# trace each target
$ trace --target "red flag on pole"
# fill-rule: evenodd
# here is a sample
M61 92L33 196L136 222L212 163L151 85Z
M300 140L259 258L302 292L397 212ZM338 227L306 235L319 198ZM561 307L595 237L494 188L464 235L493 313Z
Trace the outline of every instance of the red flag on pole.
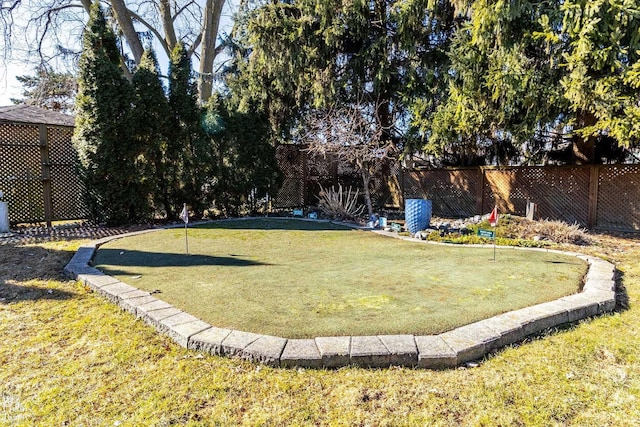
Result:
M494 227L497 225L498 219L498 215L497 206L495 206L488 218L488 220L491 226Z

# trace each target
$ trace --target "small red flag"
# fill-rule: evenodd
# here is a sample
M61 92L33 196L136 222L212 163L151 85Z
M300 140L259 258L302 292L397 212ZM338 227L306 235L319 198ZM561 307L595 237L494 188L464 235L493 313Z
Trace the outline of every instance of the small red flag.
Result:
M488 218L488 220L491 226L494 227L497 225L498 219L498 215L497 206L495 206Z

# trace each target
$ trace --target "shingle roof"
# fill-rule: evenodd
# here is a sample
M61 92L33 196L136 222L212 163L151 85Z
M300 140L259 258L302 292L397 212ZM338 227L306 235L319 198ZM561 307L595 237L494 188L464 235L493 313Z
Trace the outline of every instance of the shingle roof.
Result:
M37 107L20 104L22 105L0 106L0 122L7 122L28 123L54 125L67 126L74 126L75 118L71 116L61 113L44 109Z

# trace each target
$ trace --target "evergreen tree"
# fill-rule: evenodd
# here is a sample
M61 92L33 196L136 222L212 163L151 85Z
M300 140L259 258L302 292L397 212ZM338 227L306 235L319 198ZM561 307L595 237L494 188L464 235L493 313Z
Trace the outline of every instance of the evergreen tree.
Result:
M201 216L209 205L213 196L209 190L215 178L212 167L214 163L211 146L200 124L201 112L198 102L197 86L193 74L189 57L183 45L179 43L171 53L169 75L169 96L168 100L172 115L172 130L169 137L169 146L167 152L168 159L175 162L176 169L175 176L178 180L179 189L176 195L189 206L196 216Z
M99 3L95 2L91 7L90 18L83 37L83 51L79 61L78 94L76 101L76 125L74 135L74 143L79 155L81 175L87 191L86 198L93 220L114 224L146 220L149 216L147 197L140 183L138 166L136 161L141 153L133 138L133 124L131 118L132 90L120 67L120 55L113 32L109 29Z
M558 63L538 35L544 30L543 24L558 25L554 2L535 2L523 1L500 3L483 0L474 2L470 10L470 18L454 35L449 53L451 68L445 79L449 89L446 99L430 116L415 117L426 139L424 148L427 152L445 157L453 164L493 163L504 164L510 161L519 161L523 144L546 133L565 107L559 88L561 71ZM556 22L549 22L550 17L556 16Z
M592 163L595 159L595 144L608 140L600 136L612 138L625 147L636 146L640 141L640 10L636 1L600 0L595 1L581 0L560 1L562 16L561 32L551 26L546 33L559 41L567 41L561 60L567 72L561 82L564 96L570 104L576 153L585 163Z
M17 76L16 79L23 85L22 99L10 99L15 104L22 104L38 106L45 109L67 113L72 113L74 106L74 102L77 87L76 80L70 73L60 73L50 69L45 66L40 66L35 71L35 75L27 75Z
M270 131L268 119L254 109L247 112L238 111L231 98L224 99L219 95L213 97L207 105L203 121L203 125L212 141L217 161L217 178L215 189L215 206L228 216L237 216L243 211L256 212L260 206L260 201L276 192L281 178L275 155L275 149L270 143Z
M640 16L634 3L601 0L554 1L544 2L530 1L498 2L480 0L469 3L468 19L454 35L449 53L451 67L444 80L448 85L447 98L432 115L414 115L414 123L424 138L424 149L429 153L452 158L453 163L478 162L527 162L538 163L553 160L574 163L598 163L605 152L608 157L620 156L620 150L612 149L611 143L629 147L639 142L640 89L640 38L638 34Z
M402 145L406 126L404 122L408 115L408 103L416 94L436 88L439 75L446 72L446 48L451 33L455 27L454 9L448 0L413 0L400 3L389 1L300 0L296 2L278 1L260 5L254 9L244 10L237 22L234 34L236 38L236 63L229 83L231 88L240 95L240 107L254 104L268 115L275 135L280 133L281 141L290 139L290 130L298 126L310 111L318 109L367 106L385 140L392 140L397 146Z
M143 154L141 161L143 169L143 185L145 189L151 196L156 211L163 210L167 218L175 218L180 206L180 185L178 180L176 164L174 155L180 151L170 139L172 114L168 104L160 77L157 59L153 50L146 50L143 54L139 65L134 73L132 82L135 94L134 116L136 141Z
M409 0L405 2L386 0L364 1L332 0L301 0L295 2L275 1L242 10L235 29L235 62L230 74L229 86L239 98L240 110L247 112L252 105L269 119L275 143L308 142L307 130L321 128L317 119L328 111L355 112L372 127L356 139L361 140L372 134L378 135L363 145L355 144L340 131L342 139L329 150L346 161L352 161L363 177L363 194L368 195L369 172L375 162L362 161L379 147L384 147L385 156L396 157L407 148L410 110L417 94L429 93L433 104L421 103L422 110L431 110L441 96L439 78L448 71L447 47L456 24L454 8L448 0ZM401 184L393 176L384 184L398 189Z

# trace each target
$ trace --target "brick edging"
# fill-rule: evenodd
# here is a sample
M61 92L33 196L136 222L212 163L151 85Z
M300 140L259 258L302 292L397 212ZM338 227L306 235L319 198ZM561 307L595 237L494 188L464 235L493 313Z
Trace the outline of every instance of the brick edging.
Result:
M272 366L318 368L335 368L350 365L375 368L394 366L405 366L434 369L451 368L482 357L500 348L522 341L525 337L565 324L613 311L616 305L615 292L615 265L599 258L571 252L533 248L510 248L518 250L540 250L574 256L587 261L589 267L583 290L579 293L548 302L494 316L441 334L428 336L398 335L320 337L312 339L291 339L218 328L176 308L145 291L140 290L103 273L88 265L98 247L107 242L117 239L157 231L161 229L150 229L108 237L82 245L64 269L65 276L80 281L122 308L140 318L184 347L217 355L238 357ZM394 233L374 232L425 244L419 240L401 237Z

